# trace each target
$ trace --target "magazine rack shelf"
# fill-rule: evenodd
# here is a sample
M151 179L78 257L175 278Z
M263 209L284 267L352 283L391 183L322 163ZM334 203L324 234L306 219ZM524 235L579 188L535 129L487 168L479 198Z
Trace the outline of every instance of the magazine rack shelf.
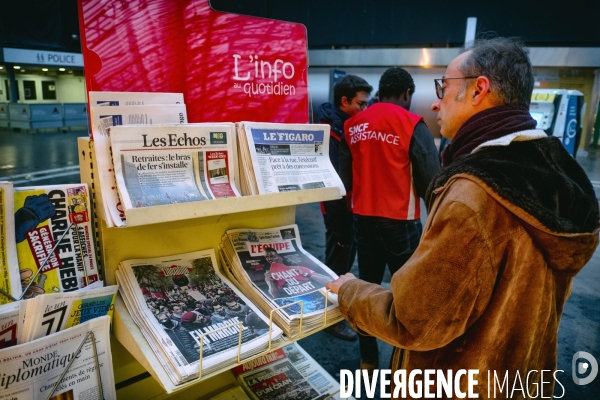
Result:
M196 202L132 209L125 211L128 227L186 220L190 219L258 210L268 208L290 206L340 198L339 188L334 187L329 188L313 189L291 192L239 197L224 198L212 201Z
M115 284L115 271L122 260L153 257L190 252L210 248L218 248L223 232L240 227L258 229L295 223L295 205L341 198L338 188L324 188L302 191L213 200L204 202L161 206L130 210L126 214L129 226L121 228L108 228L103 220L98 219L96 230L100 261L106 284ZM118 297L115 306L113 331L115 339L112 353L119 398L165 398L174 392L178 399L193 398L207 398L236 385L236 381L229 369L212 373L182 385L174 386L170 381L159 361L130 315L122 300ZM81 180L89 185L94 202L99 185L95 185L93 177L98 176L94 161L94 143L86 138L78 138L81 173ZM280 347L290 342L283 340L279 343L273 342L273 348ZM323 329L324 325L310 333Z

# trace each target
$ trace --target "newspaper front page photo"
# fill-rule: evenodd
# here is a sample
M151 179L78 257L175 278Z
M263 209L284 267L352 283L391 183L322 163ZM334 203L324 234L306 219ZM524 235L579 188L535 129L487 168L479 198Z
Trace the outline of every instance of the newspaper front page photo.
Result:
M200 346L202 342L202 373L206 374L228 365L232 365L237 361L238 343L241 328L241 355L245 358L265 350L269 340L269 323L264 314L245 296L218 272L214 250L209 250L149 259L124 260L117 271L119 289L132 316L158 357L163 361L167 372L175 385L198 377L200 361ZM273 326L271 338L276 341L282 333L277 326Z

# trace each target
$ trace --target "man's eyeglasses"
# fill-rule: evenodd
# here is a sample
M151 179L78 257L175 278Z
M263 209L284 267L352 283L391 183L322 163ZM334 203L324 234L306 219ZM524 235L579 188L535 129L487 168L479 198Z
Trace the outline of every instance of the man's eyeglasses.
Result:
M436 96L441 100L444 96L444 89L442 85L444 80L457 79L471 79L478 78L478 76L468 76L466 77L462 77L444 78L434 79L435 85Z
M356 104L362 109L366 108L368 106L368 102L366 101L357 101Z

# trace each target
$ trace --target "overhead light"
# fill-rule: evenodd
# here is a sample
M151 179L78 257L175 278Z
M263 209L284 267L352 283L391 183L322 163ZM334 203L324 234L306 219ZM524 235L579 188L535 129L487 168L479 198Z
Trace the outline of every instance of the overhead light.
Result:
M2 66L0 66L0 70L1 70L5 67Z
M22 73L26 72L26 70L22 69L24 70L21 70Z
M46 72L49 70L46 68L42 68L42 71Z
M12 68L16 69L20 69L20 66L16 66L16 65Z
M69 69L68 73L71 74L74 72L70 70Z
M59 71L64 72L65 70L65 68L59 68Z

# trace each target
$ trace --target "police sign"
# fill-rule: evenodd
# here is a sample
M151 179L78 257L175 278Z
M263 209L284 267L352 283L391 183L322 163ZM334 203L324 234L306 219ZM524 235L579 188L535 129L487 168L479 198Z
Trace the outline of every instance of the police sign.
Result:
M82 54L76 53L59 52L42 50L29 50L23 49L3 48L5 63L26 64L37 64L63 66L79 67L83 67L83 59Z

